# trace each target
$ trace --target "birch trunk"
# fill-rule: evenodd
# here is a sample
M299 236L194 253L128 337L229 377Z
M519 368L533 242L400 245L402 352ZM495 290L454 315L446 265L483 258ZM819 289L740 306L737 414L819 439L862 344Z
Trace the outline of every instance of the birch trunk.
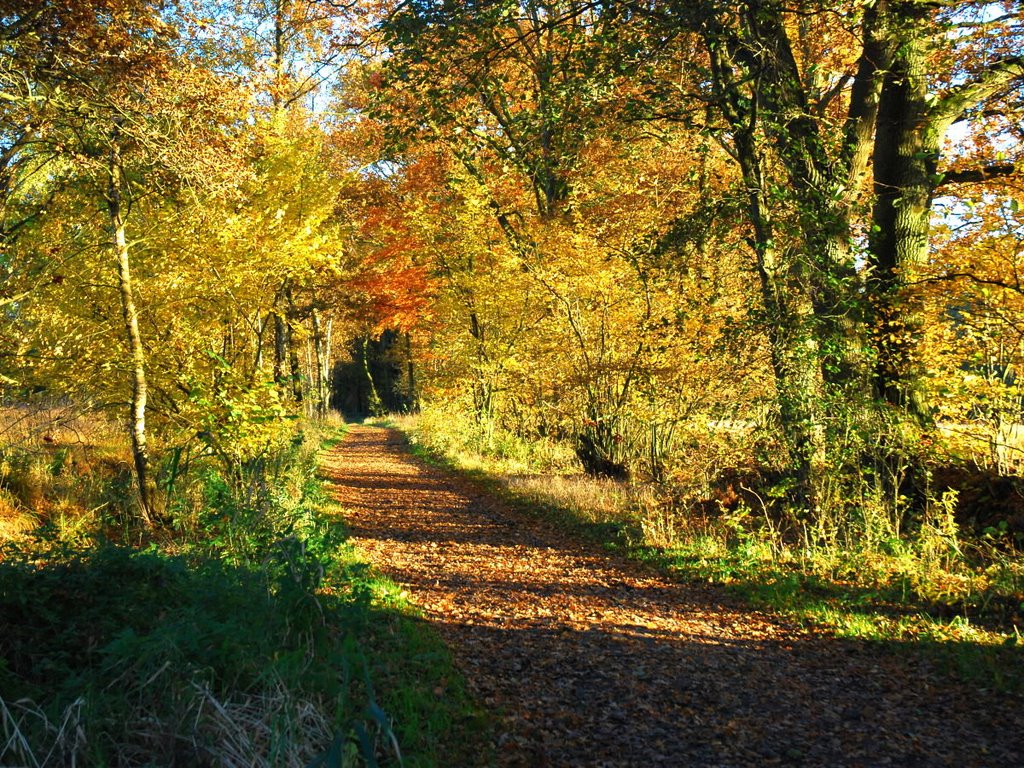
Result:
M152 525L155 519L154 492L151 486L146 429L147 387L145 354L138 319L130 267L130 255L126 235L125 214L122 197L122 176L119 141L119 132L116 128L112 135L109 165L110 181L107 198L107 203L113 242L113 248L117 263L118 283L124 326L131 361L132 379L132 391L129 416L129 429L141 511L143 519L147 525Z

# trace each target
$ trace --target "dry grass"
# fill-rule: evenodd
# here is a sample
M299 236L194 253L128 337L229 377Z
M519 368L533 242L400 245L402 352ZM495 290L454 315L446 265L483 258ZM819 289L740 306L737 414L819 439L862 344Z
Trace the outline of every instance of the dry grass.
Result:
M585 520L599 523L623 521L630 517L631 503L629 487L623 482L609 479L595 478L583 475L564 476L554 475L522 475L503 478L507 489L519 498L572 511L576 515Z
M95 414L70 405L27 405L0 406L0 445L17 446L24 448L44 448L48 446L109 446L124 443L123 432L117 424Z
M115 489L130 485L131 457L124 434L116 424L100 415L67 405L26 405L0 406L0 541L11 540L30 532L45 523L53 523L60 529L68 528L72 532L98 525L95 513L117 503L119 494L125 496L124 503L132 504L131 496Z
M335 730L323 707L311 701L297 700L279 683L274 690L221 702L204 686L196 686L195 704L197 716L202 714L205 741L214 746L208 748L213 763L228 768L302 768L314 760L333 739ZM287 732L281 732L282 724L287 724Z
M25 508L13 494L0 486L0 541L12 540L33 530L39 525L39 517L33 512Z
M316 702L295 699L279 681L274 689L221 701L203 684L194 682L180 719L181 724L191 725L191 732L169 732L168 728L177 724L156 720L140 710L134 721L125 723L129 738L120 738L118 759L127 765L158 764L168 757L169 742L174 742L173 751L178 757L185 755L208 764L232 768L303 768L323 752L324 746L332 742L335 731L330 715ZM0 744L0 765L39 768L62 768L88 764L87 746L98 735L88 733L82 717L84 700L80 698L65 709L58 721L52 722L40 706L27 698L9 703L0 698L0 719L4 743Z
M79 698L66 708L58 722L51 722L44 711L32 701L24 699L7 704L0 696L0 716L4 740L0 747L0 765L23 766L34 768L62 767L71 768L85 764L84 755L86 744L86 736L81 724L84 699ZM45 747L36 739L33 745L28 733L45 732Z
M582 470L569 442L538 438L528 441L490 424L479 424L467 416L442 405L426 405L418 414L393 414L383 419L370 419L367 423L376 423L397 428L408 436L410 441L446 458L462 470L498 475L521 475L539 472L546 474L571 474Z

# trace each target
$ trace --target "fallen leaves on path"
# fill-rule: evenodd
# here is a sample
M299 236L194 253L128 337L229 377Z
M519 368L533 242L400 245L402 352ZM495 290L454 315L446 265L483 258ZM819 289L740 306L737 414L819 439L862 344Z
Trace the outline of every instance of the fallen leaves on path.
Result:
M976 689L941 676L913 654L895 653L892 647L847 641L809 632L735 604L715 589L674 582L577 540L542 521L518 513L463 481L409 457L398 432L354 426L345 441L329 454L324 469L348 515L354 542L379 569L403 586L443 636L477 699L500 716L495 758L500 766L1011 766L1024 765L1024 709L1019 698Z

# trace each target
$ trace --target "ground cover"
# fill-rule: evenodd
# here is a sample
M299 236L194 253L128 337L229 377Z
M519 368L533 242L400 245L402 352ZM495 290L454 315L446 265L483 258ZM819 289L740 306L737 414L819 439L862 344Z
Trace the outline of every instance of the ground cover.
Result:
M389 581L368 567L348 541L345 526L315 471L320 434L309 428L303 441L292 446L265 503L243 505L214 472L203 480L204 503L188 515L181 509L167 529L150 533L142 546L129 546L131 535L111 541L112 522L54 517L50 525L6 544L0 558L0 732L0 764L40 766L89 765L179 765L258 766L441 765L473 743L472 735L482 727L451 666L446 649Z

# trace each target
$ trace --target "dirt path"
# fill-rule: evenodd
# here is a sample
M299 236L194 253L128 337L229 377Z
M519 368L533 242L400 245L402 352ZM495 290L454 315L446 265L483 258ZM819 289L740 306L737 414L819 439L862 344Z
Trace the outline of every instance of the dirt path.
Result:
M356 543L378 567L407 588L448 643L478 700L501 715L495 753L500 766L1001 766L1024 766L1024 707L1019 699L970 689L939 676L911 654L809 634L770 617L729 605L716 591L674 583L512 511L459 480L408 457L399 434L376 428L353 427L347 439L329 455L326 470L348 515Z

